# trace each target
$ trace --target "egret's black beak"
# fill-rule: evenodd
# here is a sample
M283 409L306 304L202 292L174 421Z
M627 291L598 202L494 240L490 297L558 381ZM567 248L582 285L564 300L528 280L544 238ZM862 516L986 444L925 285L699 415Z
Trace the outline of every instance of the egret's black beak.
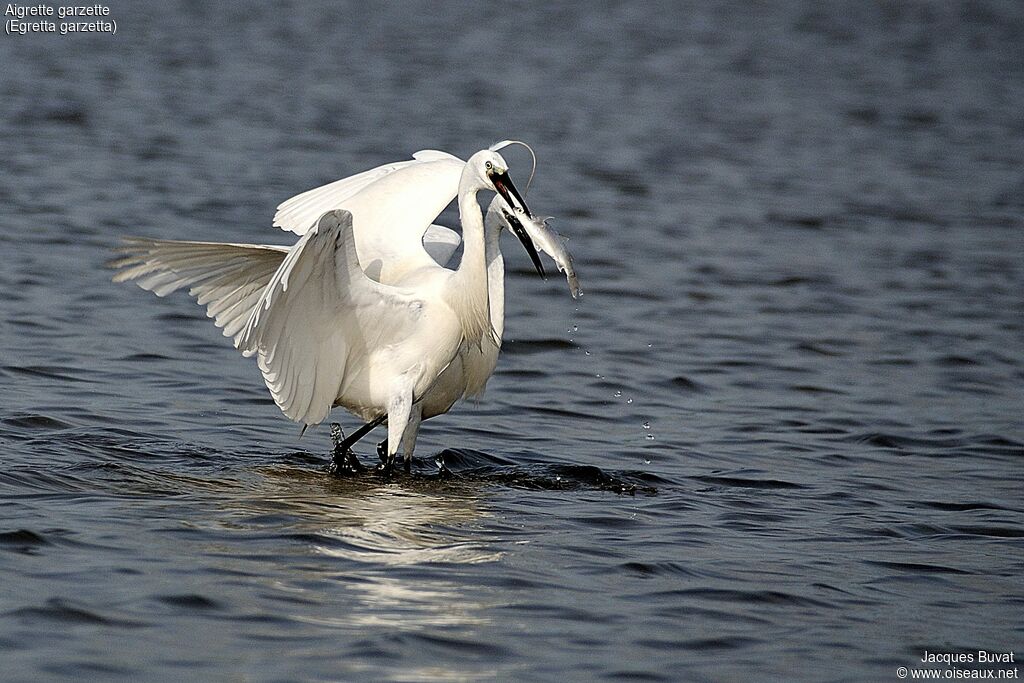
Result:
M528 207L509 177L507 170L500 172L492 171L489 172L489 177L498 193L502 196L508 206L513 209L521 209L527 217L532 217Z
M530 256L533 263L539 275L546 279L546 274L538 253L530 237L522 224L514 214L503 210L503 214L512 231L524 246Z
M510 208L521 209L528 218L533 218L529 209L505 170L499 173L494 171L489 173L489 177L495 188ZM519 220L511 212L503 211L506 218L513 232L523 245L530 256L537 271L542 277L546 277L539 255L531 239Z

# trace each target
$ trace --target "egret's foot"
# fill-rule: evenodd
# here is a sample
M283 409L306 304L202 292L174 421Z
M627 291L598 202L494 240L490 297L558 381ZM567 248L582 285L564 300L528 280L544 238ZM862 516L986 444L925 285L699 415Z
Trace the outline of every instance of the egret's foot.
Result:
M395 459L393 455L389 457L387 452L388 448L388 440L386 438L377 445L377 452L380 462L376 469L384 478L388 479L392 476L394 469L394 461Z
M395 461L394 453L391 456L383 455L381 464L377 466L377 471L386 479L390 479L394 473Z
M411 457L404 457L404 471L406 475L411 474L411 464L412 460Z
M438 474L439 478L448 478L456 476L451 470L447 468L442 454L438 454L435 458L435 463L438 468Z
M339 477L354 476L364 472L366 468L360 463L354 453L349 450L348 457L340 459L333 459L327 470L332 474Z
M356 455L345 443L345 435L339 423L331 423L331 436L334 447L332 453L332 461L328 471L338 476L349 476L364 472L365 468L359 461Z
M366 471L366 467L361 463L356 455L352 450L348 450L342 465L339 466L336 471L339 474L360 474Z

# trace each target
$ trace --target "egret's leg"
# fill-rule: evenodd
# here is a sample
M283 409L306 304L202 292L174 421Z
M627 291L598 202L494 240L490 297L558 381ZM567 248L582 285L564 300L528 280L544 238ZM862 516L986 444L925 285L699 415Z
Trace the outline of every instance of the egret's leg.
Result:
M409 388L401 387L392 396L388 403L387 418L388 422L387 461L384 465L383 470L385 474L390 474L393 469L395 457L410 416L412 405L412 394Z
M339 423L331 423L331 438L334 444L332 459L331 472L341 475L358 473L366 471L352 450L345 445L345 435Z
M342 442L341 446L345 449L351 449L351 447L368 433L388 419L388 415L385 413L365 424L355 431Z
M382 441L377 444L377 453L382 465L386 462L387 458L388 439L386 437Z
M422 417L421 403L417 403L411 410L408 422L402 438L402 448L404 456L404 467L407 474L411 471L411 462Z

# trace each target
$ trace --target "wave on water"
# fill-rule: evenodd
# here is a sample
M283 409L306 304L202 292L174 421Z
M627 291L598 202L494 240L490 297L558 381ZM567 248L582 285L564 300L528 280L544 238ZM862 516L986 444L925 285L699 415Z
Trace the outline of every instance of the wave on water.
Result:
M640 471L605 471L596 466L532 461L525 463L471 449L446 449L432 456L413 458L409 480L420 484L451 485L467 484L505 486L519 489L553 491L598 490L632 495L638 493L657 494L657 485L665 483L663 479L653 474ZM360 477L380 478L375 470L355 476Z
M540 491L605 491L620 494L654 494L669 482L655 474L637 470L605 470L592 465L548 461L533 453L519 460L471 449L453 448L413 458L409 474L402 471L401 463L388 478L376 469L377 459L362 458L366 472L342 475L330 474L330 454L294 451L282 454L254 452L252 448L233 452L117 428L86 429L40 414L21 414L3 420L5 438L36 453L53 455L51 466L13 465L0 474L0 485L22 494L69 493L83 495L103 492L130 495L179 495L216 486L232 487L232 481L255 469L285 465L289 470L323 474L328 482L337 481L347 487L372 486L390 482L415 489L476 488L491 486ZM92 456L66 465L60 455L70 450ZM187 475L180 470L184 464L192 471Z

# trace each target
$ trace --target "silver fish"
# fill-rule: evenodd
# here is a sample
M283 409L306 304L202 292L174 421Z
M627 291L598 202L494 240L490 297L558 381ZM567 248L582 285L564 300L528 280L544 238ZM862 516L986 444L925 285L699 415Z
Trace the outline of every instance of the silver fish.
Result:
M559 269L565 274L572 298L577 299L583 294L573 266L573 259L565 245L565 239L546 224L551 219L527 216L521 209L517 208L510 212L504 207L502 211L507 222L514 228L517 222L526 231L535 247L547 253L555 262Z

